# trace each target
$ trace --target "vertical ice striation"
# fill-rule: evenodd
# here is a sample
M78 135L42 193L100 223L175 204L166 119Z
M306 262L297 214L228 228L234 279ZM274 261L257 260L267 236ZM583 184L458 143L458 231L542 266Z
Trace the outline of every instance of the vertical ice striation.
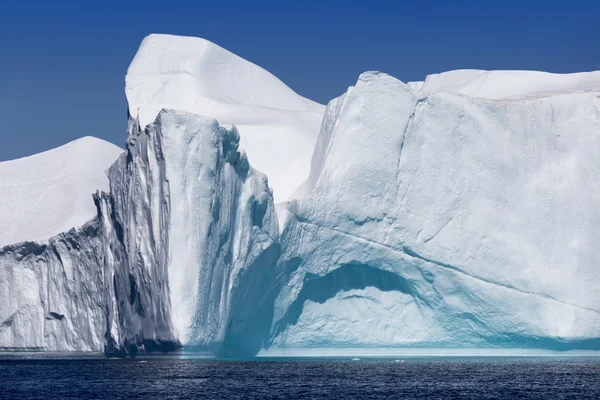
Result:
M135 121L131 122L126 152L110 170L111 194L98 194L97 199L103 231L107 288L114 279L114 293L108 292L105 301L114 303L108 318L112 340L117 348L130 347L132 343L178 343L220 354L256 354L268 332L270 321L261 308L273 297L271 285L278 255L278 228L271 191L268 187L266 177L251 168L243 150L239 148L239 136L236 130L223 128L214 120L180 111L162 110L154 122L141 129Z
M110 194L100 193L95 195L101 227L105 277L105 302L107 310L107 352L150 350L156 348L166 350L179 346L172 327L168 279L168 221L170 210L168 184L165 178L165 169L162 151L161 136L149 131L141 131L134 121L130 120L126 154L122 155L109 170Z
M104 345L103 273L100 267L102 254L99 248L98 225L95 219L80 228L54 236L45 243L39 242L27 242L6 246L0 249L0 332L0 350L73 351L103 351Z

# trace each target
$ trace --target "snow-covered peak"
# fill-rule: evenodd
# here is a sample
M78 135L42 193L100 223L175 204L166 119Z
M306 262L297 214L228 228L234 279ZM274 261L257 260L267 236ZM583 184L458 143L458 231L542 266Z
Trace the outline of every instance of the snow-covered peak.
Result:
M558 74L536 71L499 70L495 71L475 70L455 70L438 74L428 75L424 83L419 86L420 82L410 82L409 87L428 93L435 93L446 92L463 94L472 97L494 100L512 100L524 98L537 97L594 90L600 90L600 71L564 74Z
M293 191L307 178L310 167L310 158L315 145L325 107L297 94L272 74L258 66L206 40L200 38L153 34L145 38L129 68L126 78L126 92L131 118L138 118L142 128L153 122L161 109L173 109L217 119L222 125L236 125L240 134L242 147L246 150L250 161L256 168L268 176L276 201L283 201L289 198Z
M30 156L0 163L0 228L0 246L26 241L42 241L74 227L79 227L95 216L96 211L91 195L97 190L108 190L108 181L105 172L123 150L108 142L92 137L84 137L54 149Z
M136 117L138 108L149 104L177 106L185 108L194 107L199 114L204 114L203 103L212 101L227 104L239 104L259 106L291 111L310 111L321 110L322 106L298 95L272 74L258 66L230 52L211 42L201 38L159 34L151 34L144 39L128 70L126 80L126 89L131 115ZM189 81L190 85L187 90L173 92L170 87L175 76ZM153 121L144 120L140 122L142 126Z

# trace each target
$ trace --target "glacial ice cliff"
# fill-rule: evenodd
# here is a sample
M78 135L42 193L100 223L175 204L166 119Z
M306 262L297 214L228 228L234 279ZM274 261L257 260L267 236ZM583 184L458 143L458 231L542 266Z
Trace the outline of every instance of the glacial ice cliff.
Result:
M429 92L423 85L409 86L383 73L365 73L346 95L330 103L313 158L311 176L302 191L305 196L288 203L283 218L281 273L288 277L276 302L271 342L277 347L524 347L560 349L598 349L600 344L600 293L597 289L599 252L594 244L598 232L600 197L598 185L600 157L595 150L600 144L600 92L596 90L534 96L512 100L489 99L455 92Z
M99 268L102 258L99 248L98 223L94 220L81 227L53 237L47 242L24 242L0 248L0 350L92 351L104 351L104 340L103 271Z
M111 348L125 350L150 344L174 346L180 343L192 348L217 354L255 354L267 336L270 320L264 320L257 331L257 322L268 317L262 307L270 280L274 282L274 265L279 255L277 222L272 195L265 176L251 168L243 150L239 148L239 134L235 128L228 130L222 127L214 120L180 111L162 110L154 122L142 129L136 119L131 121L126 153L109 170L110 194L104 193L96 195L102 229L102 241L104 245L107 294L106 301L111 304L109 315Z
M385 348L511 348L600 350L600 295L596 283L600 275L595 239L600 225L600 171L600 72L562 75L517 71L452 71L407 84L383 73L367 72L345 94L331 101L326 109L299 96L266 71L202 39L154 35L145 39L127 74L126 87L130 115L125 151L108 170L109 187L100 187L89 203L97 215L85 225L41 242L8 243L0 253L0 349L87 350L123 353L184 348L227 356L252 356L262 349Z

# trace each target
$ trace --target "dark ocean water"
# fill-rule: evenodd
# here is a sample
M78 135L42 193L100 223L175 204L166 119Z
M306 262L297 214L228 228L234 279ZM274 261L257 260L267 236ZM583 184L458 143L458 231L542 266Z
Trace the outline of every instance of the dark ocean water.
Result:
M340 399L352 398L375 399L402 398L473 398L600 399L600 360L592 358L408 358L401 362L390 359L363 359L359 361L348 359L278 359L250 361L181 359L61 359L57 360L12 358L0 360L0 398L13 399L54 398L130 399L149 398L268 399L304 399L317 398Z

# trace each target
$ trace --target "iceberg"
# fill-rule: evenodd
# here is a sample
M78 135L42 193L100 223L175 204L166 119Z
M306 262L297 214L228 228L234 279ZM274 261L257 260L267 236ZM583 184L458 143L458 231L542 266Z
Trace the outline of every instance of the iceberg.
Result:
M598 230L600 195L596 182L600 157L594 150L600 143L600 75L596 73L563 76L540 73L492 73L456 71L426 80L424 85L408 85L383 73L365 73L348 93L329 104L313 157L311 174L298 199L287 203L283 218L281 274L286 277L276 303L271 341L273 346L294 348L361 347L502 347L566 349L599 349L600 298L594 285L599 273L594 242ZM510 80L504 87L497 78L508 76L530 82L541 81L558 93L543 94L536 86L526 93L520 84L510 96ZM452 79L456 74L464 80L457 86ZM495 95L489 87L501 88L503 93ZM487 75L487 86L478 80ZM504 97L522 96L510 101Z
M107 177L80 185L86 211L40 223L39 235L30 234L35 224L4 206L0 213L15 222L4 235L0 255L0 349L103 351L107 354L180 350L206 352L219 356L253 356L259 354L420 354L433 349L446 354L513 349L532 351L600 350L600 295L595 286L600 274L594 241L600 225L599 153L600 132L600 72L561 75L529 71L451 71L406 84L381 72L362 73L357 83L325 107L299 96L268 72L203 39L152 34L143 41L126 75L126 90L129 116L125 152L110 149L93 167L93 176L107 168ZM15 168L0 164L2 179L19 179ZM0 186L0 198L19 203L9 185ZM82 168L65 160L63 176Z

